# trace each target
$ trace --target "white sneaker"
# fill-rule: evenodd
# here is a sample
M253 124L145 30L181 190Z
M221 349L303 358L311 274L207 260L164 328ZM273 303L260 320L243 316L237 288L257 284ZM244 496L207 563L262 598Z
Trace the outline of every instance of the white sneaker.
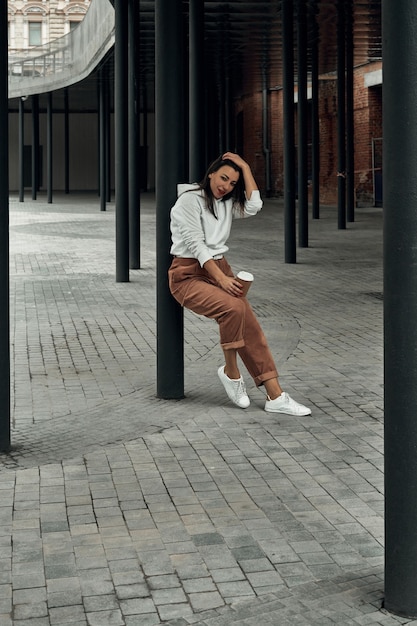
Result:
M290 397L288 393L282 391L282 394L277 398L273 400L267 398L264 409L268 412L283 413L296 416L304 416L311 415L311 410L307 407L297 402Z
M246 392L245 384L242 377L238 379L230 379L224 372L224 366L218 367L218 375L223 385L230 400L235 404L241 408L247 408L250 404L250 400Z

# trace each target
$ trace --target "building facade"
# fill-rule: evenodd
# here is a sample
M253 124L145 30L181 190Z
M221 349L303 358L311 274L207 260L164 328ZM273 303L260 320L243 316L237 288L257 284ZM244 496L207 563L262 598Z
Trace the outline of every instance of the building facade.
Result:
M9 42L9 54L18 54L31 48L45 44L66 34L82 20L88 9L91 0L8 0L9 28L8 32Z

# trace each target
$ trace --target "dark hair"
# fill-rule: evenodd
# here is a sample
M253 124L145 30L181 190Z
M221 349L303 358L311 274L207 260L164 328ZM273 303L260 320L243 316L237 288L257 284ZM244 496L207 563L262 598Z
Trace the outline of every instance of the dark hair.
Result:
M210 164L202 180L198 183L200 188L205 191L206 205L208 210L217 218L214 207L213 196L210 185L210 180L209 175L218 171L221 167L226 165L231 167L240 174L238 181L230 193L223 197L224 201L230 198L233 198L233 206L238 207L241 212L243 212L246 198L245 195L244 182L241 168L236 163L229 159L224 159L220 156Z

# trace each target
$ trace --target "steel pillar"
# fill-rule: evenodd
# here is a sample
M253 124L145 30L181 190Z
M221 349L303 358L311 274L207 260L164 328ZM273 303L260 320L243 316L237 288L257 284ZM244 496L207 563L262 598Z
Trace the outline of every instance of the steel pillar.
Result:
M116 282L129 282L129 218L128 175L128 6L125 0L114 0L115 16L115 42L114 46L115 68L115 93L114 97L115 103L115 175L116 197L115 201L116 207Z
M53 109L52 92L48 92L47 95L47 202L52 204L53 192Z
M107 176L107 160L106 156L107 152L106 144L107 140L106 125L106 120L107 90L106 73L104 68L101 68L99 75L99 183L100 211L106 211L107 191L107 184L106 180Z
M107 202L111 202L112 194L112 171L111 144L112 137L111 120L111 109L112 105L111 90L112 83L109 80L109 71L106 64L104 72L106 81L105 96L105 106L104 110L105 122L105 145L106 173L106 196ZM113 104L113 110L114 108L114 102Z
M34 94L31 98L32 108L32 151L31 149L32 157L31 169L32 177L32 200L36 200L39 187L39 158L40 154L39 143L39 96Z
M417 618L417 423L416 417L417 397L417 262L417 179L415 173L417 169L417 46L417 3L413 0L405 0L399 5L397 0L385 0L382 4L383 56L384 61L383 100L383 154L384 226L384 263L385 437L385 608L393 613L413 619Z
M9 452L11 441L10 412L10 316L9 307L10 303L9 288L9 172L8 164L9 160L8 150L9 146L8 123L8 15L7 2L1 4L0 11L0 374L1 378L0 391L0 452Z
M69 91L67 87L64 90L64 166L65 188L65 194L69 194Z
M24 202L24 117L25 113L24 106L24 99L19 97L19 202Z
M348 222L354 222L355 216L355 177L354 173L355 167L354 150L355 138L354 115L354 60L353 56L354 52L353 31L353 8L351 0L346 3L346 216Z
M299 218L298 227L298 239L300 247L308 247L308 113L307 90L307 29L306 0L298 0L297 50L298 60L298 153L298 214Z
M284 205L285 227L285 263L296 263L296 227L295 204L295 158L294 141L295 137L294 128L294 59L293 48L294 44L293 37L293 0L282 0L283 58L283 110L284 116L283 125L284 145L283 149L284 157Z
M128 104L129 143L128 148L129 160L129 268L134 269L140 269L140 146L140 113L139 92L140 70L139 41L140 23L139 0L128 0L128 89L129 93Z
M337 106L338 110L337 121L337 146L338 166L337 179L338 201L338 229L346 229L346 145L345 134L346 130L345 89L345 0L338 0L337 9Z
M141 164L141 169L144 173L143 177L144 181L144 191L147 191L148 185L148 117L148 101L146 79L144 79L141 86L142 102L142 132L143 158Z
M312 95L311 126L312 158L312 215L313 219L319 219L320 215L320 140L319 117L319 52L318 48L319 32L319 28L317 22L317 0L312 8L313 13L311 17L312 21L313 39L311 50L311 83Z
M182 38L182 0L155 0L156 100L155 104L156 118L156 214L157 242L157 396L166 399L176 399L184 397L184 347L183 310L169 293L167 272L171 262L170 211L176 200L178 183L184 180L184 162L183 75Z
M264 57L262 65L262 148L265 159L265 192L267 197L270 197L271 193L271 161L270 138L269 111L269 92L268 88L269 78L269 68L270 64L269 57L269 44L265 48L264 53Z
M205 114L204 81L205 77L204 68L204 0L190 0L189 5L189 181L200 181L203 177L205 169L204 154L204 126Z

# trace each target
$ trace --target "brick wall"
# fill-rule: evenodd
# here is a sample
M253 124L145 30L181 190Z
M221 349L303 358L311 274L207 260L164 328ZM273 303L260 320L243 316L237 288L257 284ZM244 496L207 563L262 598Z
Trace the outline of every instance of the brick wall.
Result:
M366 73L380 69L382 65L378 62L354 69L354 125L355 191L358 204L373 204L372 139L382 138L382 94L381 85L367 88L363 79ZM338 114L337 97L337 82L334 76L321 76L319 86L320 172L320 201L324 204L335 204L337 200L337 118ZM243 114L243 139L241 143L245 156L253 167L257 181L264 192L266 179L265 175L266 159L263 149L262 116L262 95L260 91L251 91L252 84L245 84L244 89L245 95L240 97L236 105L236 112ZM271 195L280 196L283 192L283 93L280 88L268 91L270 161L271 167ZM297 143L297 136L295 127L295 143Z

